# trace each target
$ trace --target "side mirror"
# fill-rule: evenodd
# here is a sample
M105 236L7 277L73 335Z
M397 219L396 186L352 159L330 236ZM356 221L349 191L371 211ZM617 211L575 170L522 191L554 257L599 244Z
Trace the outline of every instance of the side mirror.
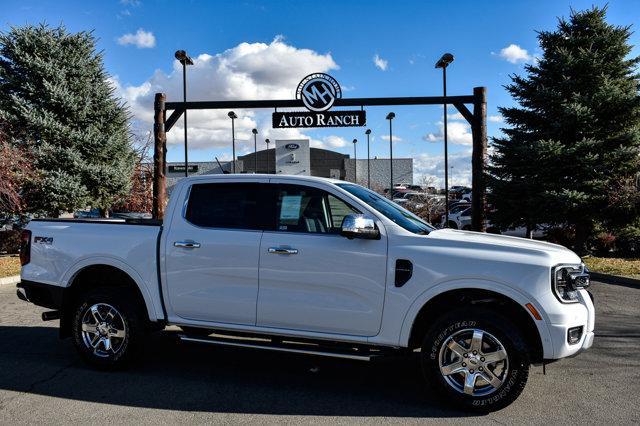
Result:
M375 224L374 220L361 214L355 215L356 214L351 214L344 217L341 228L341 235L351 239L355 238L366 239L380 239L380 233Z

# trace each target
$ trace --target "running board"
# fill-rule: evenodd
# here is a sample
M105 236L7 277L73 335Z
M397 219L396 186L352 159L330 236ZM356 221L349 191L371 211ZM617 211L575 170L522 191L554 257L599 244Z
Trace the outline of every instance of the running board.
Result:
M361 351L354 349L351 351L334 350L316 345L310 344L286 343L273 343L266 341L259 341L252 339L232 339L212 337L195 337L181 334L179 337L181 341L211 344L215 345L248 348L303 354L364 361L369 361L373 358L382 355L381 353L367 351L365 350Z

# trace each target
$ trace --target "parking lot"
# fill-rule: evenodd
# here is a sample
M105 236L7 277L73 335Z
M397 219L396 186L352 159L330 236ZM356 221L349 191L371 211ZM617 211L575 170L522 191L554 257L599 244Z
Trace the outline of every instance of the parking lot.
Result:
M80 362L69 340L60 341L57 336L57 322L40 322L42 309L18 300L13 286L0 286L0 424L63 423L205 423L376 423L387 420L412 423L424 421L461 423L470 420L468 415L443 407L420 381L417 361L405 358L390 358L369 363L178 343L175 329L161 333L150 338L145 359L129 371L110 373L92 370ZM472 418L482 423L594 423L637 424L640 420L640 288L593 282L597 314L595 347L581 356L549 365L545 377L541 367L532 367L528 386L520 398L509 407L499 412Z

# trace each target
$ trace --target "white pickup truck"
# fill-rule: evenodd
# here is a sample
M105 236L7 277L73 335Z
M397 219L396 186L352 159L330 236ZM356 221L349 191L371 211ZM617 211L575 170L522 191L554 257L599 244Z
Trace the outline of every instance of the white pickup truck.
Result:
M23 234L22 267L19 298L54 310L43 313L43 319L60 319L61 337L71 337L84 360L102 367L117 367L127 362L142 345L146 333L172 324L182 328L185 341L366 360L391 354L420 356L424 375L437 394L459 406L485 411L501 408L515 400L526 385L530 364L542 364L578 354L593 345L594 307L589 291L589 274L577 255L561 246L524 239L448 229L437 230L384 197L352 183L321 178L265 175L196 176L179 181L172 194L163 224L155 221L32 220Z

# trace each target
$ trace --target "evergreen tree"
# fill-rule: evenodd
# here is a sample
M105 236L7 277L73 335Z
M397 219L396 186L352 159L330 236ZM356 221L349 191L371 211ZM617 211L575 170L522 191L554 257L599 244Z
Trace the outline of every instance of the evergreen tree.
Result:
M629 58L632 47L629 43L630 28L611 25L606 22L606 9L595 8L581 12L572 12L569 20L560 19L556 30L539 32L538 38L543 54L537 63L525 66L526 76L512 76L512 83L505 87L520 106L499 108L509 127L502 130L505 136L493 139L494 153L489 171L490 200L496 209L491 218L501 227L526 226L531 229L545 223L571 226L575 231L575 250L582 252L591 233L597 228L621 218L620 203L613 208L609 191L637 176L640 171L640 112L639 81L636 68L640 58Z
M29 211L53 215L89 206L105 210L128 194L134 163L134 156L129 142L127 110L115 97L103 65L102 54L95 51L96 40L90 32L71 34L64 27L52 28L45 25L12 28L9 32L0 34L0 119L5 121L11 130L10 143L28 148L33 153L34 165L40 178L31 182L24 190Z

